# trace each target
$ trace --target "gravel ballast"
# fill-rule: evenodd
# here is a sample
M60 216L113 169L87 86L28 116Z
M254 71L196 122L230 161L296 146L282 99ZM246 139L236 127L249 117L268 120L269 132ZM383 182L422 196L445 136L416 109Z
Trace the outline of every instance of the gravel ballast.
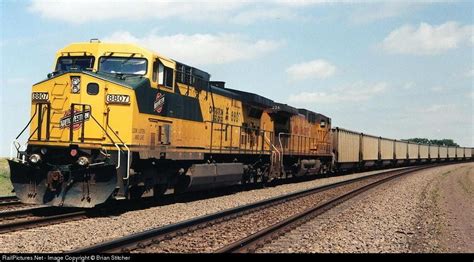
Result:
M290 217L303 212L308 209L321 204L359 188L390 176L391 175L370 177L370 178L329 189L317 192L293 199L288 199L282 202L232 218L228 220L207 226L187 232L182 235L178 234L170 239L165 238L156 243L156 242L147 247L134 251L142 253L161 253L165 252L176 253L207 253L216 251L225 246L278 223Z
M110 240L130 234L186 220L195 217L209 214L285 194L342 181L358 177L369 175L383 171L373 171L356 174L318 179L312 181L282 185L261 189L240 192L220 197L184 203L178 203L135 211L130 211L114 217L99 217L70 222L0 235L0 253L24 252L57 252L68 251L82 247Z
M473 199L474 185L474 163L464 163L424 171L394 180L366 192L330 210L326 213L295 229L262 248L257 252L315 252L319 253L352 252L357 253L364 252L394 252L398 253L417 252L474 252L474 203Z

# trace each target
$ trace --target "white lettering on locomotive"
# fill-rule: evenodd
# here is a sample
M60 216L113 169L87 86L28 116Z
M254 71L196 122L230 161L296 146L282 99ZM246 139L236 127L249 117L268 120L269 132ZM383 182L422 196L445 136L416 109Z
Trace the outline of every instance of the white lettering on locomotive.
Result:
M74 111L73 118L72 116L73 122L73 129L75 130L81 127L83 121L85 121L89 120L90 116L90 111L84 111L86 112L78 111ZM71 123L71 115L70 110L67 110L64 115L60 120L60 128L62 129L70 127Z
M129 95L115 94L107 94L106 99L106 103L113 104L130 104L130 97Z
M33 92L32 95L32 101L47 101L49 100L49 96L48 92Z

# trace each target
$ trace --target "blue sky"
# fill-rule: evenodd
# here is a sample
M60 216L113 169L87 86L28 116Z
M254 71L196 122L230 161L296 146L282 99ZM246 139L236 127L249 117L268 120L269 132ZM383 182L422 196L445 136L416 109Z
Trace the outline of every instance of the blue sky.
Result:
M392 138L428 137L432 139L451 138L463 146L474 146L473 117L474 81L473 60L474 55L473 18L474 4L470 1L447 2L379 1L258 1L179 1L175 2L157 1L15 1L0 1L1 14L0 69L0 155L8 155L11 141L28 121L31 85L43 79L52 70L56 51L70 43L98 38L104 41L134 42L174 59L197 67L210 73L213 80L225 80L228 87L258 93L277 101L313 110L332 117L334 125L371 134Z

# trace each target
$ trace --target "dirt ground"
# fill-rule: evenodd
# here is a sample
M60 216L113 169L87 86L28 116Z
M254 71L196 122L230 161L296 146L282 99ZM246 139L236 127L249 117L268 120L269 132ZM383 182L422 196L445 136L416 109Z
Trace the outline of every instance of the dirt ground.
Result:
M442 173L432 180L426 188L424 195L428 198L426 202L427 206L426 213L420 216L420 223L424 222L428 224L432 232L427 232L428 239L424 240L429 243L434 240L437 244L438 248L432 251L455 253L460 252L474 253L474 163L453 166L453 168ZM419 245L414 244L414 252L418 249ZM430 235L435 239L429 240Z
M474 162L439 167L425 170L396 179L363 193L349 201L345 202L275 240L271 244L264 247L258 252L281 253L291 253L296 252L313 253L474 253Z

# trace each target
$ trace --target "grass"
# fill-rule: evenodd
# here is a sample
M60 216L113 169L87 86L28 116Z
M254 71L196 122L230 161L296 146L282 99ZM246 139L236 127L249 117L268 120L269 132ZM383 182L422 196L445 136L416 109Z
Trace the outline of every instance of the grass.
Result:
M7 160L4 158L0 158L0 196L13 194L11 192L13 188L11 183L10 180L10 172Z
M450 174L453 170L449 170L449 171L442 173L443 176Z
M469 194L473 194L474 190L473 191L474 187L469 178L469 174L472 173L472 169L471 167L468 171L467 169L465 175L461 176L457 181L461 187L465 192Z

